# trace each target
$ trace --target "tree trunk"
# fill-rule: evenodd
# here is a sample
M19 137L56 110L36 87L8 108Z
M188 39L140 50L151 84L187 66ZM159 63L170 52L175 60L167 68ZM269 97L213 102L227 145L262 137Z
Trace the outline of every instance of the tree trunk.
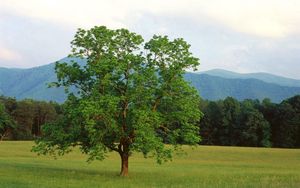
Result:
M120 153L121 159L121 169L120 176L127 177L128 175L128 161L129 155L125 153Z
M0 141L3 141L6 136L7 136L8 132L7 130L1 135L0 136Z

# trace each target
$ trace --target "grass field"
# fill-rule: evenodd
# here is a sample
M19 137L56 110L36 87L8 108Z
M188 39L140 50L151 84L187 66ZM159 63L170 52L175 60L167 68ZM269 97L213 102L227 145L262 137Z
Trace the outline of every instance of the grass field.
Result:
M58 187L106 187L189 187L281 187L300 187L300 150L284 149L254 148L230 147L198 146L195 150L187 147L183 149L189 154L185 156L175 156L173 162L166 163L162 165L157 165L153 159L145 159L140 155L136 154L131 157L129 163L129 169L130 177L126 178L118 177L120 162L119 156L113 153L109 155L109 158L103 161L96 161L90 164L86 163L86 156L82 155L78 152L74 152L56 160L50 157L40 156L30 152L33 142L0 142L0 187L47 187L51 188Z

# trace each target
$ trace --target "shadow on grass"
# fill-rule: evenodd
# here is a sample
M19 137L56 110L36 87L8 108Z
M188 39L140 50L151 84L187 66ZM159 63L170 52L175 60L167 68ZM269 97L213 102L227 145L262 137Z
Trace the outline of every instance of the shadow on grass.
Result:
M45 175L50 176L53 174L52 178L53 177L57 176L59 174L67 174L71 175L74 174L74 178L78 178L78 175L89 176L101 176L105 178L113 178L119 176L119 172L118 169L107 170L102 170L101 168L97 169L80 169L80 167L75 168L69 167L68 167L46 166L42 164L38 164L18 163L3 163L5 164L1 164L1 168L8 169L6 168L14 169L19 173L25 172L28 174L29 171L32 175L38 173L39 177Z

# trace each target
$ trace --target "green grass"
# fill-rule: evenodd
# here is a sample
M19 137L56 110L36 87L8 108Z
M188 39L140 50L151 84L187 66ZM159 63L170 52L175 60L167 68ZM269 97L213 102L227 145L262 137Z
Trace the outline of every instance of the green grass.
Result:
M33 144L32 142L0 142L0 187L43 187L47 188L60 187L106 187L179 187L186 188L197 187L278 187L300 187L300 149L294 149L245 148L239 147L226 147L200 146L194 149L186 147L184 149L188 154L185 156L175 156L173 162L166 163L162 165L157 165L153 159L145 159L140 155L136 154L131 157L129 163L129 169L130 177L126 178L122 178L118 176L120 165L120 160L118 155L113 153L104 161L96 161L89 164L86 161L87 157L76 151L56 160L50 157L44 156L38 156L30 151Z

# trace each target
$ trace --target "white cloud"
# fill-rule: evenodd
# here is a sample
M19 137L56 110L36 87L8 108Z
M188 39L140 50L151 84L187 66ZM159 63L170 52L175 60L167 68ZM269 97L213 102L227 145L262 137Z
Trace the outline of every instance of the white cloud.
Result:
M125 27L139 19L141 14L150 13L165 15L176 15L187 16L191 19L195 20L200 19L204 16L212 18L217 22L239 32L262 37L284 37L296 31L297 27L300 23L300 1L296 0L254 0L250 1L234 0L177 0L153 0L149 1L135 0L113 0L109 1L93 0L28 0L24 1L16 0L2 0L0 10L3 9L34 18L60 23L77 27L90 27L100 24L115 28L118 27Z
M300 22L300 1L292 0L254 0L250 1L230 0L230 1L209 1L205 6L205 12L217 20L233 29L245 33L265 37L284 37L294 32L297 28L297 26ZM211 6L213 2L215 3L215 6Z
M18 53L6 48L0 46L0 60L7 61L17 61L21 60L21 55L18 54Z

